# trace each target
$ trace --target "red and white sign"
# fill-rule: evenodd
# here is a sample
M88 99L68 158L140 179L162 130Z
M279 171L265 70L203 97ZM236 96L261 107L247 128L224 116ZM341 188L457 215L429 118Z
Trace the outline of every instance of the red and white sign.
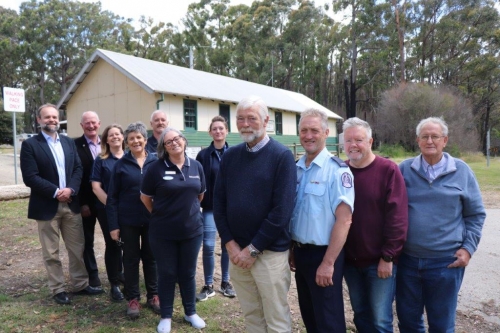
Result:
M4 107L4 111L21 112L25 112L25 94L24 89L22 89L3 87Z

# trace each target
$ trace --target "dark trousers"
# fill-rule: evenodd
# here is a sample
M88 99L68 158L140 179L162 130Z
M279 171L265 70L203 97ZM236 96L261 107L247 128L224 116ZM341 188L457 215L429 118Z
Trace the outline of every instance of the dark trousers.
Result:
M294 247L294 254L296 270L295 275L301 314L308 333L315 333L319 332L332 333L346 333L346 328L344 310L342 282L344 259L344 250L340 253L334 265L333 286L325 287L318 286L315 281L317 270L322 261L328 246L321 247L303 248Z
M96 217L95 212L92 212L92 215L87 217L82 217L82 222L84 234L84 240L85 238L83 257L86 269L89 276L89 283L94 286L98 285L99 278L98 267L96 261L94 250L94 237L96 221Z
M169 240L159 239L151 234L151 247L156 258L157 262L159 277L159 295L161 311L161 318L172 318L175 291L175 284L178 282L185 314L189 316L196 313L196 283L195 279L197 259L200 249L203 235L201 234L193 238L182 240Z
M122 249L117 244L111 237L109 230L108 221L106 212L105 207L101 209L97 209L97 218L99 222L103 235L105 242L105 254L104 258L108 279L111 285L115 285L119 283L118 278L123 271L122 256Z
M144 279L147 292L147 300L158 294L157 285L157 272L156 263L150 247L149 238L149 226L139 226L141 227L120 225L120 233L121 239L124 244L122 245L123 251L123 262L125 281L125 292L128 301L134 299L140 300L139 277L139 269L140 261L142 260Z

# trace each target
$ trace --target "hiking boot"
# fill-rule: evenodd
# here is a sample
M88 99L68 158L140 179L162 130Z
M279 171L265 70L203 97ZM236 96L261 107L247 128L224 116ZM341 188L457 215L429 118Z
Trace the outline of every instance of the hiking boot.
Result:
M236 293L231 283L229 282L222 282L221 285L220 292L225 296L230 298L234 298L236 295Z
M156 314L161 314L160 303L158 295L154 295L153 297L147 300L147 306L151 308Z
M131 319L136 319L139 317L140 311L140 305L138 300L137 299L133 299L129 301L127 309L127 316Z
M215 296L215 293L213 289L213 285L204 285L199 294L196 295L196 300L199 301L204 301L211 297Z

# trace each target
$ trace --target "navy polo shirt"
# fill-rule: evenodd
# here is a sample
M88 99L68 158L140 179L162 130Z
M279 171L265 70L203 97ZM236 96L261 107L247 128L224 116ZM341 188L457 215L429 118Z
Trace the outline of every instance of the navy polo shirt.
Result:
M189 239L202 234L203 230L202 218L200 210L200 203L198 199L198 195L205 192L206 188L205 182L205 178L201 164L195 160L187 157L181 170L167 158L155 161L146 172L142 184L141 193L145 195L153 198L153 209L150 221L149 235L152 237L170 240L174 240Z
M119 159L111 154L106 159L102 159L99 155L94 161L92 172L89 181L101 182L101 186L105 193L108 193L109 186L114 167L116 163ZM96 208L104 208L105 206L98 200L96 200Z

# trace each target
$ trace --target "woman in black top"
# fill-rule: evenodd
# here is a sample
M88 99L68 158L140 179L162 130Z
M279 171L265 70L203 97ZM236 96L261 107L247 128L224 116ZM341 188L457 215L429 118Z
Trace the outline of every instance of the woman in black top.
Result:
M203 228L201 220L200 205L205 189L205 181L202 167L196 160L189 158L184 154L188 142L181 132L169 127L163 131L158 144L158 159L146 173L141 191L141 200L151 213L150 230L150 244L157 262L159 281L159 293L161 309L161 319L156 331L161 333L170 332L176 281L179 285L185 314L184 319L190 323L194 328L200 329L205 327L205 322L196 314L195 279L197 258L201 244Z

